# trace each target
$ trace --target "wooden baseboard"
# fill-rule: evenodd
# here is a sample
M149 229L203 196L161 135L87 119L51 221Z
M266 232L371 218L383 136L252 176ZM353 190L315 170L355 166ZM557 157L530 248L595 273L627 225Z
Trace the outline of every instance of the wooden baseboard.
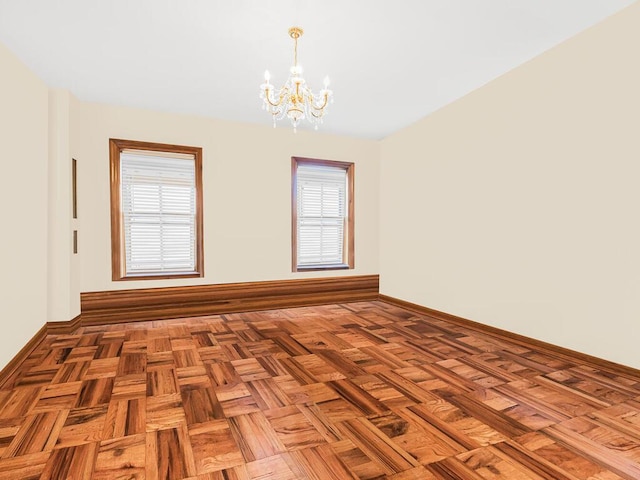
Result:
M379 288L379 275L352 276L223 284L94 292L81 293L81 305L82 325L95 325L209 315L348 302L374 300L378 298Z
M66 321L48 322L46 323L47 331L47 335L55 335L70 334L74 332L81 324L81 315L77 315L76 317L70 320Z
M380 294L378 299L383 302L438 319L450 322L479 332L498 337L528 348L532 347L561 359L574 362L578 361L584 364L613 373L636 378L640 377L640 370L635 368L576 351L522 335L443 312L427 307L382 294Z
M40 344L48 335L72 334L80 325L82 316L78 315L73 319L68 321L52 322L45 323L40 329L29 341L10 361L0 372L0 388L3 388L7 383L11 381L14 375L25 360Z
M0 372L0 388L3 388L13 377L17 372L19 368L22 364L47 336L47 325L45 324L11 360L7 364Z

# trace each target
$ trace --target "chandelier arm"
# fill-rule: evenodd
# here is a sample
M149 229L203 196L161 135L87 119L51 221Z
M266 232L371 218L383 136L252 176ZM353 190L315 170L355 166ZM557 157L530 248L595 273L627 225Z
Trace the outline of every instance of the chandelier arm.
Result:
M267 96L266 99L269 105L273 107L279 107L282 103L282 96L280 99L277 103L273 103Z
M278 102L275 103L271 101L270 97L268 94L268 90L266 96L265 94L265 99L268 103L269 105L273 107L277 107L281 106L284 98L285 98L286 94L284 93L280 93Z
M312 104L312 107L316 110L318 110L322 111L327 106L328 102L328 93L325 93L324 96L324 101L322 105L321 106L317 106Z

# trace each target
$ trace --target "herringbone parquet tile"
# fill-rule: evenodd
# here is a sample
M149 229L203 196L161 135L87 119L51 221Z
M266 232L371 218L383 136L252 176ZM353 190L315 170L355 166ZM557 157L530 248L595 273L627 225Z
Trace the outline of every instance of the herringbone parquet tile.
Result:
M49 336L0 392L0 479L162 479L170 480L425 479L502 479L591 480L640 479L640 379L609 372L380 302L357 303L84 328L71 335Z

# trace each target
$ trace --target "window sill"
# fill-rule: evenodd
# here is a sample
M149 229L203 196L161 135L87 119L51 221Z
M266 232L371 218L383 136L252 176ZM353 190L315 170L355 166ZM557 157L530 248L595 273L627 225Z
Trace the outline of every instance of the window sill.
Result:
M114 281L126 281L149 280L175 279L186 278L195 278L204 277L203 273L198 272L170 273L162 272L164 273L150 273L130 274L123 277L115 278L111 279Z
M353 268L346 264L332 264L330 265L311 265L297 266L294 272L316 271L329 270L347 270Z

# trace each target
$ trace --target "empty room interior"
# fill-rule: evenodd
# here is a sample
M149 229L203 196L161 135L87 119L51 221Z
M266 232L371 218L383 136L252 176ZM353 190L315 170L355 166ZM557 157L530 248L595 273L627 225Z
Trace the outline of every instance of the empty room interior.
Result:
M0 0L0 135L4 169L1 178L0 479L296 480L301 479L604 480L640 478L640 110L640 3L631 0L351 1L82 1Z

